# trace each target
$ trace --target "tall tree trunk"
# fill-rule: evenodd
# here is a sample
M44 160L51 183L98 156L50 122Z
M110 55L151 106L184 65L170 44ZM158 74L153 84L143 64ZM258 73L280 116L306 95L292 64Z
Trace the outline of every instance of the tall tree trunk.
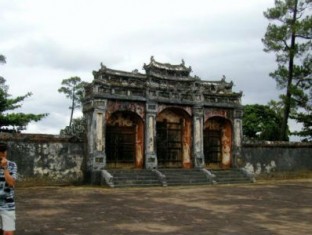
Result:
M285 141L289 140L288 139L288 132L287 134L288 126L288 122L290 110L291 102L291 87L293 75L293 59L292 57L289 61L289 74L288 79L286 96L285 98L284 111L282 123L280 136L280 140Z
M295 29L295 25L297 18L297 8L298 0L296 0L295 3L292 22L291 29L292 33L291 38L291 42L289 54L288 73L288 78L286 94L284 108L284 113L282 123L280 136L280 140L285 141L289 140L288 139L288 132L287 134L288 126L288 122L291 105L291 95L292 97L291 89L293 77L294 62L295 50L296 50L295 45L295 40L296 38L295 33L296 33Z
M73 116L74 111L75 107L75 97L74 99L75 95L75 89L73 86L72 95L72 100L71 113L69 125L69 127L71 127Z

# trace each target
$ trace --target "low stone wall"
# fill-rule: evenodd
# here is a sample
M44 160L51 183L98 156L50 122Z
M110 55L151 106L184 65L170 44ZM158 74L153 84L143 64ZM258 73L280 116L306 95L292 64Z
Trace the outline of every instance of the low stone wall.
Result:
M286 142L272 142L267 141L263 142L255 142L243 143L242 149L241 156L238 160L238 166L244 168L248 172L256 176L265 174L269 174L273 172L282 172L299 171L303 171L312 170L312 143Z
M85 148L84 143L72 138L63 138L56 135L24 134L14 134L0 133L0 141L8 143L9 147L8 154L8 159L17 163L19 181L24 182L50 183L59 184L78 183L83 181L84 177L84 170Z

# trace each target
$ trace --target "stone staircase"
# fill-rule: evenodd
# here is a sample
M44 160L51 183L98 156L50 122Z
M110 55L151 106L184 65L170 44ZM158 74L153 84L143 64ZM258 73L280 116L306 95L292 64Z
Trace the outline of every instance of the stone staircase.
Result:
M138 169L111 169L102 171L102 185L105 179L107 186L118 188L123 187L137 187L160 186L171 186L194 185L226 184L250 183L253 182L253 179L239 169L216 170L198 169L191 169L161 168L156 170Z
M167 186L191 185L197 185L212 184L212 182L207 176L204 172L198 169L173 169L168 168L166 169L158 169L165 177Z
M163 186L157 174L150 170L142 169L119 169L121 170L118 169L114 170L108 170L112 177L112 183L110 187L138 187L157 186Z
M253 182L253 178L250 177L241 170L239 169L225 169L227 170L220 169L210 170L210 172L214 175L215 175L214 179L216 182L216 184L232 184L247 183L251 183Z

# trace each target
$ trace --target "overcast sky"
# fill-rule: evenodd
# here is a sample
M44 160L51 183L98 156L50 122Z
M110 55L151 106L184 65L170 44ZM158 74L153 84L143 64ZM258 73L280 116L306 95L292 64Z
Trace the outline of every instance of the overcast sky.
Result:
M157 61L165 63L178 64L184 59L186 66L192 66L192 76L197 75L203 80L219 80L224 74L228 81L234 81L234 91L243 91L242 104L265 104L272 99L277 99L279 92L276 88L276 83L268 74L276 69L274 54L265 54L261 40L269 23L262 13L275 4L273 0L131 0L0 0L0 54L6 55L7 63L0 66L0 75L6 79L9 86L9 93L14 97L32 92L32 96L24 101L20 111L27 113L49 113L48 117L39 122L29 124L27 133L56 134L69 123L70 109L70 100L57 91L63 80L77 75L84 81L91 82L93 78L92 71L99 69L101 62L109 68L127 71L137 69L142 72L143 63L149 63L152 54ZM82 115L80 111L75 116Z

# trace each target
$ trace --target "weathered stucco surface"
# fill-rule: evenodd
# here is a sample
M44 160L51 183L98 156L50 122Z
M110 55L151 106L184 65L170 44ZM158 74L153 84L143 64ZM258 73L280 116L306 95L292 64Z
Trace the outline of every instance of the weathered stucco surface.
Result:
M244 168L250 173L257 175L264 174L268 174L275 171L277 172L294 171L308 170L312 170L312 143L302 143L280 142L254 142L252 143L244 143L243 146L241 156L239 160L239 166Z
M18 176L20 181L34 180L46 180L57 183L69 183L78 182L83 180L84 145L83 143L64 138L60 138L59 136L47 135L7 134L4 135L0 134L0 141L7 142L9 146L8 155L9 159L17 163L18 167Z

